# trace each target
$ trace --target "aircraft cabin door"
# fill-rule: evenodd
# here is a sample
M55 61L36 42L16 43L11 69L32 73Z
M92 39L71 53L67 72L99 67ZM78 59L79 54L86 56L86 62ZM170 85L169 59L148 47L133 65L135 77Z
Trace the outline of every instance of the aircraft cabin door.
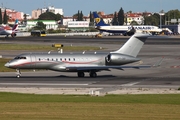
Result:
M31 61L32 65L31 63L31 68L37 67L36 66L36 56L32 55L30 55Z

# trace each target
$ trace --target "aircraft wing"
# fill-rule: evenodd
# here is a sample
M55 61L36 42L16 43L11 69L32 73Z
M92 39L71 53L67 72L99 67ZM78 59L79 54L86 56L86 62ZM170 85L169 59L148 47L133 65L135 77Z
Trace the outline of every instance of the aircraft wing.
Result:
M124 70L126 68L131 68L135 69L148 68L155 67L159 67L164 59L164 57L163 57L153 65L143 65L135 66L137 65L132 66L134 65L130 66L132 65L126 66L127 65L117 66L97 66L99 65L93 66L70 66L65 68L67 69L71 70L69 69L75 69L79 71L87 71L92 70L99 71L104 70L115 69Z
M150 65L143 65L139 66L83 66L79 67L78 65L78 67L74 66L66 67L66 69L72 70L70 69L75 69L79 71L83 71L94 70L99 71L104 70L115 69L124 70L126 68L132 68L136 69L145 68L149 68L153 66Z

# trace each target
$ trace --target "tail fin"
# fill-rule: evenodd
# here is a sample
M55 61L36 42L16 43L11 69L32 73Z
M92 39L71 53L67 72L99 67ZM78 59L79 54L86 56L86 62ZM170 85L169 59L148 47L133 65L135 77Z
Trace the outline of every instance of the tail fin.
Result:
M147 38L151 36L151 34L135 33L122 47L118 50L111 53L119 53L132 56L135 57L136 57L144 44Z
M16 19L15 23L12 29L14 31L18 29L18 19Z
M104 22L102 18L100 18L98 14L96 13L98 12L93 12L93 15L95 20L96 26L110 26Z

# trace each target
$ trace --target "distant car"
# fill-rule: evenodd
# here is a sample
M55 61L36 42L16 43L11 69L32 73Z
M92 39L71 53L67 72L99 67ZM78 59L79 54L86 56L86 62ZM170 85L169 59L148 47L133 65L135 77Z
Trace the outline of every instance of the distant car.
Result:
M32 31L31 32L31 36L35 36L34 37L36 36L39 37L46 36L46 32L44 31L38 30L34 30Z

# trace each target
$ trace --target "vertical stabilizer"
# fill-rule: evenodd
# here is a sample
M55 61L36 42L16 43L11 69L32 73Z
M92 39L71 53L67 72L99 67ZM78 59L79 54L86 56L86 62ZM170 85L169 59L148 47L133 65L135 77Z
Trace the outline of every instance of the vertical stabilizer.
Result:
M135 33L120 49L116 51L110 53L118 53L128 55L135 57L137 56L145 42L147 38L151 36L151 34L147 34L146 32L146 34L142 33Z
M16 19L15 23L12 29L13 31L18 29L18 20Z
M109 25L105 23L101 17L98 17L100 16L96 13L98 12L93 12L93 15L95 20L96 26L109 26Z

